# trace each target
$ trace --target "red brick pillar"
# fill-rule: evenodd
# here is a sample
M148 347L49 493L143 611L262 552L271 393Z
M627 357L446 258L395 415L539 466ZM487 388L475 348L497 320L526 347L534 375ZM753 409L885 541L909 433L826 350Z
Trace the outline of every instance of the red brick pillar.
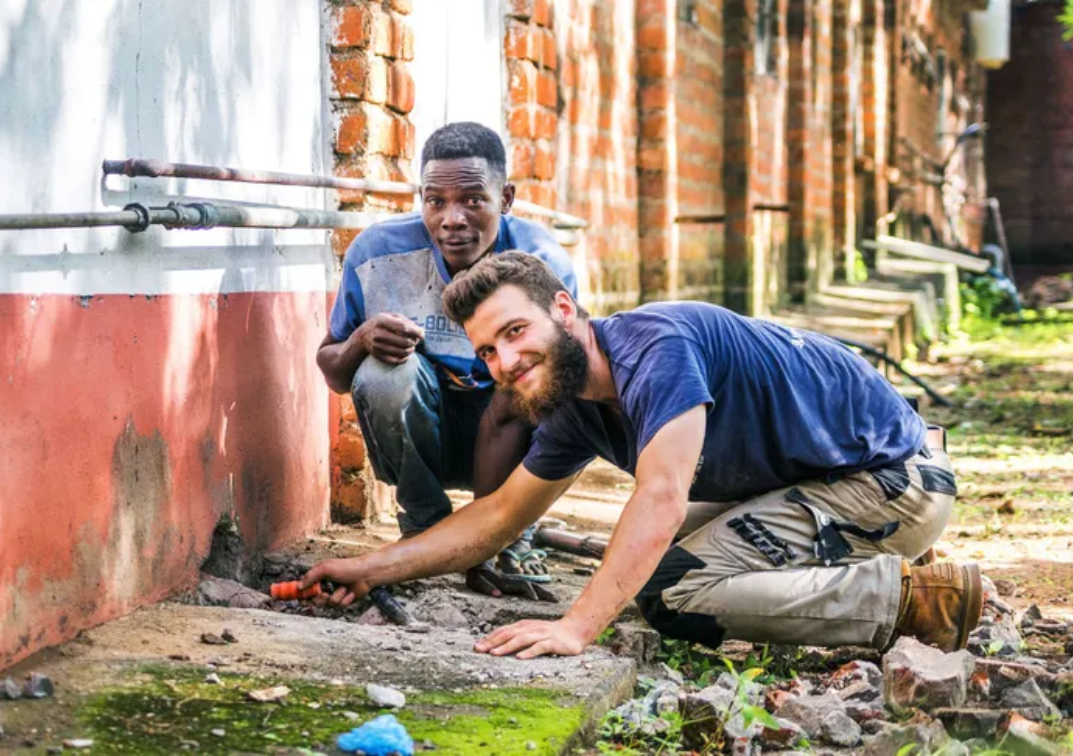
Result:
M810 132L810 110L813 96L810 38L815 20L812 16L812 3L805 0L788 0L787 29L789 56L788 110L787 117L788 178L787 195L790 209L787 272L787 282L791 299L801 301L808 270L809 238L812 231L810 174L809 163L811 155Z
M414 103L414 85L408 62L414 57L413 33L405 17L412 11L412 0L335 0L332 5L328 62L331 79L330 107L333 119L334 174L341 176L383 180L410 181L409 166L415 143L414 128L408 117ZM381 516L391 503L385 500L383 487L373 482L350 396L337 397L330 415L333 425L331 506L335 519L350 520ZM411 210L413 198L407 195L381 195L341 190L337 198L341 210ZM333 233L333 248L340 261L357 232L349 230Z
M518 197L552 209L556 206L554 142L558 127L558 103L557 59L553 9L550 0L510 0L503 43L509 78L509 91L507 103L507 123L510 178L517 186Z
M753 130L755 114L751 105L753 88L754 52L756 0L726 0L723 10L724 37L728 42L724 48L724 138L725 142L723 176L726 215L725 228L724 292L726 306L738 312L749 312L750 297L753 227L751 170L754 160Z
M858 167L864 173L862 233L866 238L874 238L876 231L876 220L888 211L886 172L887 158L887 143L890 125L889 103L892 73L889 61L888 36L886 25L887 6L884 0L862 0L861 41L863 48L863 71L861 87L864 128L864 154Z
M641 265L641 302L673 297L677 283L677 237L675 225L678 197L675 91L676 45L676 0L638 0L636 8L636 43L639 113L638 168L639 250Z
M832 275L843 280L846 276L846 263L855 247L857 234L855 209L854 138L853 126L855 114L851 112L851 81L854 51L852 46L857 22L853 13L856 0L833 0L831 48L832 60L832 101L831 124L832 148L832 240L834 255L832 262Z
M830 4L800 0L789 0L787 19L789 58L789 76L787 138L789 155L787 196L790 212L787 278L789 293L793 301L801 301L809 289L814 289L831 274L831 141Z

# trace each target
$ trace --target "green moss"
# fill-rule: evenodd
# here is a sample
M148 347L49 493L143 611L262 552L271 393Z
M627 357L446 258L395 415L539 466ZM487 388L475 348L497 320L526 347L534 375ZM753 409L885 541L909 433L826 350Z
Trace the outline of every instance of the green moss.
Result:
M201 672L185 668L141 667L125 685L101 691L88 699L77 712L79 720L91 731L101 753L173 754L187 744L197 743L198 753L270 753L274 750L301 748L332 750L336 736L383 712L370 704L362 689L292 680L220 674L223 685L204 683ZM408 706L396 715L416 741L432 741L438 754L533 754L526 747L528 740L537 744L537 754L557 754L583 723L585 716L582 702L560 691L531 688L473 690L464 693L430 692L409 696ZM281 704L260 704L246 700L248 691L284 684L292 691ZM342 714L347 710L359 714L360 720L353 723Z

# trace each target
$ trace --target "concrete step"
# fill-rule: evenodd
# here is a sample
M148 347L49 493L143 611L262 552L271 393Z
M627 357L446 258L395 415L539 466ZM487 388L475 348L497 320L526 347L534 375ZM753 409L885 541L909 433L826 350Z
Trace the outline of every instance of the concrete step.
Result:
M215 752L261 753L282 747L334 751L334 737L384 713L394 713L418 742L430 740L439 755L526 753L528 741L538 742L545 753L572 753L589 742L605 711L632 696L636 680L636 661L594 646L578 657L544 657L529 661L474 653L470 629L449 630L425 626L425 631L271 612L162 603L102 625L53 650L36 654L5 673L18 678L32 671L48 675L58 691L54 698L4 702L3 745L16 745L15 752L42 753L69 738L92 738L94 753L177 753L194 742ZM406 706L391 712L378 707L365 696L367 682L390 686L406 694ZM290 690L280 703L259 703L246 698L250 691L285 685ZM221 636L226 627L237 639L233 645L208 645L200 640L205 632ZM23 751L17 744L34 743Z
M913 330L915 343L919 346L933 343L939 339L941 319L934 288L929 282L884 277L870 280L861 284L832 283L821 289L822 293L859 301L889 304L893 303L908 304L913 310Z
M854 299L826 292L817 292L809 296L809 301L819 305L833 308L839 311L865 317L875 316L895 319L898 324L903 347L914 344L916 340L916 330L913 305L908 302L889 302Z
M933 262L911 259L898 259L880 254L876 257L876 271L880 276L891 279L906 278L930 282L934 288L937 296L937 305L944 317L948 331L959 331L961 310L959 269L954 263Z

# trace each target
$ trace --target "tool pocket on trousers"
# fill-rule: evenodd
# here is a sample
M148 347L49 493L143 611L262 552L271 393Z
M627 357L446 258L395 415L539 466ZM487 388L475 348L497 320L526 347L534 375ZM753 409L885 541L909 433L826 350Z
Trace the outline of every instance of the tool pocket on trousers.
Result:
M866 529L852 522L836 520L812 504L808 497L798 488L793 487L786 494L787 500L798 505L811 514L815 522L817 530L813 546L814 556L826 566L831 566L853 553L853 547L843 535L845 533L875 543L885 539L894 534L899 528L899 522L890 522L877 529Z
M901 497L909 487L910 481L905 463L900 463L868 471L882 490L887 502Z
M954 474L941 468L927 465L917 465L921 476L923 489L928 492L957 496L956 480Z
M789 544L777 536L760 521L750 514L745 514L730 520L726 523L737 535L760 551L775 567L783 567L798 556Z

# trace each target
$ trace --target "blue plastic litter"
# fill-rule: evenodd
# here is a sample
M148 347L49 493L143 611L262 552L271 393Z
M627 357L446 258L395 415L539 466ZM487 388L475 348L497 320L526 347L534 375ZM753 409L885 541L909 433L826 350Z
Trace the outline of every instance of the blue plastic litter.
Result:
M403 756L414 756L414 741L405 728L393 715L382 715L337 737L336 743L339 749L346 752L360 751L367 756L389 756L394 753Z

